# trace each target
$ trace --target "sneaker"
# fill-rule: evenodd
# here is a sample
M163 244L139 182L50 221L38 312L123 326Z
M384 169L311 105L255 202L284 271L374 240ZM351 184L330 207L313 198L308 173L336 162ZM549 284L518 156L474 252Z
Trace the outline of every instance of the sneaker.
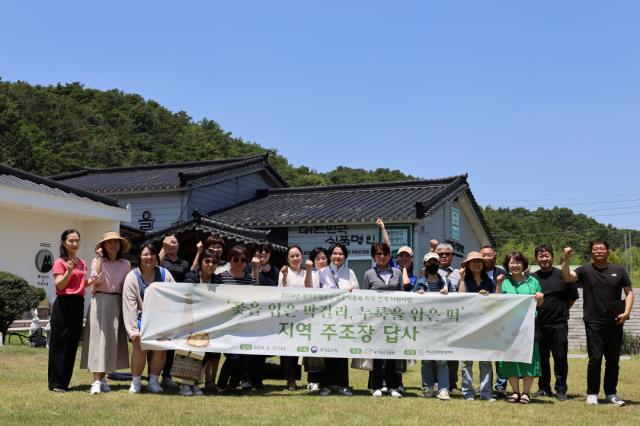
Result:
M392 389L390 393L391 397L396 398L400 398L402 397L402 393L399 392L398 389Z
M383 395L383 393L381 389L376 389L372 394L373 397L382 397Z
M179 390L179 395L184 396L193 396L193 393L191 389L191 386L183 384L184 385L180 385Z
M310 394L316 394L320 392L319 384L317 383L309 383L307 386L307 392Z
M169 388L178 388L180 385L176 382L170 377L163 377L162 382L162 386Z
M386 393L388 392L388 388L385 386L384 386L380 389L382 393Z
M423 396L426 398L431 398L434 396L434 392L432 388L425 388L424 391Z
M249 390L252 388L252 384L247 380L241 380L239 383L239 388L242 390Z
M474 401L475 399L474 395L465 395L464 398L467 401Z
M568 396L566 392L560 391L559 390L556 394L556 396L557 400L562 401L566 401L568 400Z
M319 394L321 396L329 396L331 393L331 389L329 388L325 388L321 390Z
M497 398L502 398L506 399L507 395L506 394L506 388L502 386L497 386L495 389L495 394Z
M100 383L100 388L101 392L110 392L111 390L111 389L107 381L103 378Z
M163 392L163 389L161 385L157 382L148 382L147 389L149 392L154 393L159 393Z
M551 391L543 389L540 389L534 393L533 396L536 397L551 397L552 395Z
M398 387L397 390L398 392L403 393L404 393L404 388L402 385Z
M141 393L142 391L142 387L140 383L137 384L132 382L129 389L129 393Z
M436 395L438 399L443 400L450 400L450 398L449 391L446 389L442 389Z
M481 398L481 400L489 402L496 402L496 399L492 397L487 397L489 398Z
M101 393L101 382L99 381L94 381L91 386L90 393L92 395Z
M606 395L605 400L606 398L606 401L617 406L621 406L625 405L625 402L616 394L612 394L610 395Z
M67 390L62 388L54 388L50 390L54 391L52 392L61 393L66 393Z
M589 394L588 396L587 394L586 404L589 405L598 405L598 395L596 394Z
M193 395L197 396L201 396L203 395L203 391L197 385L193 385L192 387L191 385L191 390L193 394Z
M340 390L340 394L342 394L344 396L353 396L353 394L349 388L345 387Z

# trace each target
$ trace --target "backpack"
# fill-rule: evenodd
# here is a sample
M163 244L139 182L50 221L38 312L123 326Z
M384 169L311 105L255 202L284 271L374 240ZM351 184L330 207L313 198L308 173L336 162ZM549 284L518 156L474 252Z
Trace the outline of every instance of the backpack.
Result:
M42 327L38 327L29 335L27 339L30 347L42 348L47 346L47 339L45 335L44 336L44 331Z

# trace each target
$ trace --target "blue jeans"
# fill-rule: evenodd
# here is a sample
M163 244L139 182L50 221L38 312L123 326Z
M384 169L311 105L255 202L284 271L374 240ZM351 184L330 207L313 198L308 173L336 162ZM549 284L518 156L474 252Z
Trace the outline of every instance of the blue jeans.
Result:
M488 399L492 398L492 389L491 391L493 370L491 361L479 361L480 379L480 397L483 399ZM475 393L473 385L473 361L462 361L462 392L465 398L473 398Z
M423 389L432 388L434 387L434 379L432 371L432 363L436 362L437 372L437 376L438 390L449 389L449 373L447 363L447 361L443 361L423 360L421 364L422 384Z

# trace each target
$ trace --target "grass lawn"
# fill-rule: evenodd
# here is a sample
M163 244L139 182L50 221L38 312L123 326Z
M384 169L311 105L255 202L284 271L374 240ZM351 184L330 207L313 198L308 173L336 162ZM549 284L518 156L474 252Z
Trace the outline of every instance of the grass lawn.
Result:
M366 388L367 372L350 369L350 380L355 393L355 397L332 397L306 396L304 390L293 392L283 390L283 382L267 381L265 391L244 396L221 396L181 397L176 393L157 395L148 394L132 395L128 393L129 382L111 382L113 391L107 394L89 395L90 373L76 368L79 364L79 353L70 393L58 394L47 390L47 349L32 349L24 345L7 345L0 348L0 425L49 423L74 425L103 423L110 424L274 424L283 425L306 424L492 424L543 424L547 422L560 425L579 424L607 425L612 424L640 424L640 356L622 362L618 392L628 404L622 408L602 403L598 407L585 406L584 397L587 359L570 359L569 402L561 403L553 399L534 399L530 405L509 404L502 400L495 403L480 401L464 401L459 393L448 402L422 398L419 390L420 376L418 365L413 366L403 379L408 389L404 398L397 400L388 397L373 399Z

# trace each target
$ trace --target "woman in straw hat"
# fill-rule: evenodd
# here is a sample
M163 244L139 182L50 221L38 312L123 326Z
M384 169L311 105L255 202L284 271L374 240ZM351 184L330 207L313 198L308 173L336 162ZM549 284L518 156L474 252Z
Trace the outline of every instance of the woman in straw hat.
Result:
M470 251L461 266L461 280L458 292L463 293L476 293L482 295L488 295L495 292L495 287L493 282L486 272L485 267L484 259L481 253L476 251ZM492 365L491 361L479 361L480 379L480 398L487 401L496 402L492 395ZM473 385L473 361L462 361L462 390L465 400L475 400L475 391Z
M81 368L86 368L93 373L94 379L90 390L90 394L98 394L102 392L109 392L110 388L105 377L106 373L129 368L127 337L122 314L122 294L124 279L131 269L130 263L121 256L130 249L130 243L117 232L107 232L95 246L96 257L92 262L90 278L88 282L91 287L92 297L87 315L84 333L81 363Z

